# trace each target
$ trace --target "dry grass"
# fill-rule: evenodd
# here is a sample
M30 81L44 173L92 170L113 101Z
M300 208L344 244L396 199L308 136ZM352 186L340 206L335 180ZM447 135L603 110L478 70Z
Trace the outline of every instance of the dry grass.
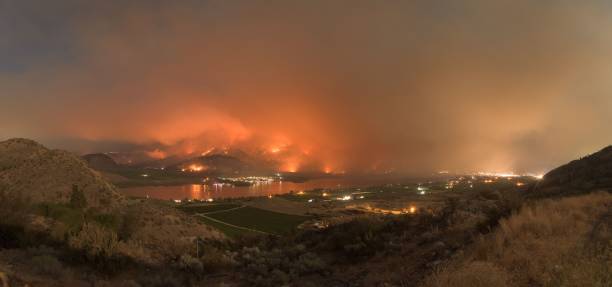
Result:
M500 225L494 233L481 239L466 255L451 262L426 279L424 286L612 286L612 195L608 193L596 193L578 197L542 201L523 208L516 214L507 219L500 220Z

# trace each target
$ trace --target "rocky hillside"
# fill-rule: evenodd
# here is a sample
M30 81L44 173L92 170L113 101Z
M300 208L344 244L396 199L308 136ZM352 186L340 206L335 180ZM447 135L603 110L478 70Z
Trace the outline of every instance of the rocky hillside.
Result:
M532 193L535 196L548 196L578 194L589 192L595 190L612 190L612 146L607 147L590 155L561 166L547 173L542 180L538 182Z
M48 149L34 141L25 139L11 139L0 143L0 192L5 192L15 196L19 196L31 202L68 202L74 185L84 192L88 206L111 206L122 198L116 191L114 187L102 179L98 173L89 168L83 160L74 154L64 151Z

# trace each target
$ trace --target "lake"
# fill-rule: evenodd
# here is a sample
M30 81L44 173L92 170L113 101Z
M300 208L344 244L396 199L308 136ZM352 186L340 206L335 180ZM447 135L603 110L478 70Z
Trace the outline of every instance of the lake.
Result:
M361 178L334 178L310 180L302 183L298 183L282 181L278 181L255 184L250 186L212 185L205 185L193 184L174 186L150 186L123 188L119 190L124 194L129 196L148 197L167 200L176 199L197 199L204 200L214 198L252 197L274 195L288 193L292 191L305 191L319 188L330 189L356 187L362 187L394 183L414 183L415 179L395 179L376 177L365 177Z

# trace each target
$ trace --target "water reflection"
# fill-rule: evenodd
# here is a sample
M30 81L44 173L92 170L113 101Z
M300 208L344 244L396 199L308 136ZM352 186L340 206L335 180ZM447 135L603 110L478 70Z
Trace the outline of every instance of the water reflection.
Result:
M206 190L207 186L203 185L194 184L190 185L190 198L198 198L196 199L202 198L202 193Z
M203 185L195 184L176 186L162 186L140 187L125 188L121 189L122 193L129 196L149 197L161 199L198 199L203 200L215 198L249 197L274 195L288 193L292 191L297 192L319 188L323 188L327 189L331 188L354 187L381 184L380 180L362 179L322 179L318 180L313 180L301 183L274 181L270 182L259 182L249 186L235 186L224 184Z

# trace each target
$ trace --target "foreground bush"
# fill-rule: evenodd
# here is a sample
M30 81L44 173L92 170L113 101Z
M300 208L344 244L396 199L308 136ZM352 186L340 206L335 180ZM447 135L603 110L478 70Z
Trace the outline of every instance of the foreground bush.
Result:
M75 249L86 251L87 255L92 258L96 258L100 257L105 258L111 258L115 253L118 245L117 234L112 231L93 223L85 223L80 231L69 239L69 246Z
M287 247L283 249L262 250L257 247L250 248L246 247L241 251L238 257L238 261L241 265L245 281L249 282L249 286L284 286L291 285L294 281L303 276L320 274L324 273L327 268L326 264L315 254L307 251L303 245L298 245L293 247Z

